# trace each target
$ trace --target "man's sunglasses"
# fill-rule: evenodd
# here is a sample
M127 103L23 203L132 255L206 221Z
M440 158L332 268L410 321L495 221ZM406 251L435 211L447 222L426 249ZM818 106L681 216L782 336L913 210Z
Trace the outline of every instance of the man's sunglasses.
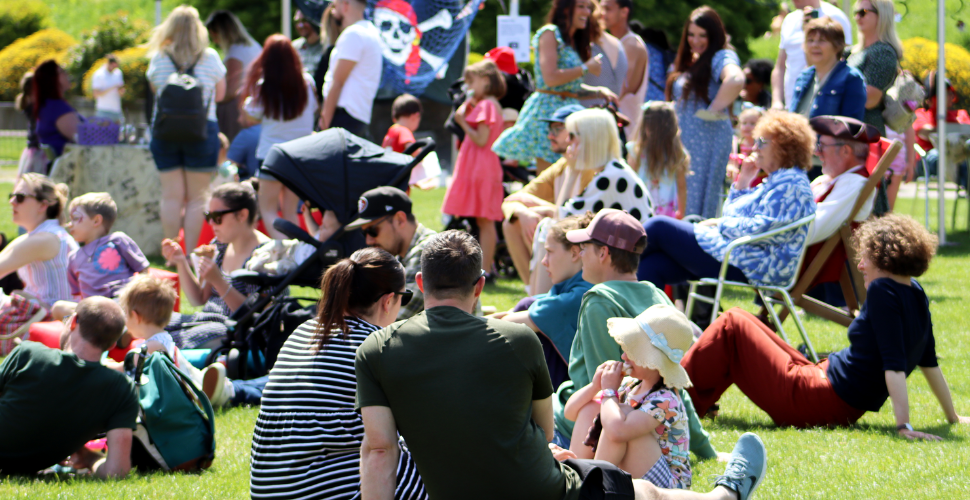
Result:
M410 302L413 297L414 293L411 289L406 289L402 292L391 292L397 295L401 295L401 305L402 307L406 306Z
M34 195L26 193L9 193L9 200L13 201L15 200L17 204L22 204L28 198L39 199Z
M208 211L204 212L205 220L211 223L216 225L220 225L224 216L233 213L241 211L243 207L218 211Z
M362 228L362 232L367 236L369 236L372 238L376 238L380 233L379 227L384 221L388 220L392 216L385 216L378 219L372 224L366 228Z

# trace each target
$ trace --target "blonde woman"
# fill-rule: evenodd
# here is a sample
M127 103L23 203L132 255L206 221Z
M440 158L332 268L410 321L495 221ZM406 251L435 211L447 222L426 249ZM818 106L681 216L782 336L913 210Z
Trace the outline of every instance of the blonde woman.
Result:
M856 5L854 16L860 35L860 43L853 47L852 52L848 59L848 65L857 69L862 73L866 83L866 108L863 121L876 127L882 135L886 136L886 128L882 114L884 109L883 100L884 93L891 87L897 74L899 63L903 57L903 48L895 29L895 9L891 0L861 0Z
M156 115L158 93L165 85L169 77L179 69L185 71L190 68L203 87L203 98L206 103L208 124L205 141L177 142L160 139L154 131L150 146L161 180L161 219L164 238L176 240L180 229L184 229L185 247L190 250L197 246L205 209L205 193L217 164L220 145L215 103L222 100L226 92L226 68L215 50L208 48L209 40L208 33L195 8L183 5L174 9L164 22L154 29L149 44L150 63L146 75L152 89L156 94Z
M218 102L217 113L219 129L231 142L238 133L241 127L239 120L239 93L245 79L247 70L250 64L261 52L261 46L248 32L237 17L229 11L219 10L211 13L205 23L211 42L219 47L225 55L224 64L226 68L226 91L224 97Z

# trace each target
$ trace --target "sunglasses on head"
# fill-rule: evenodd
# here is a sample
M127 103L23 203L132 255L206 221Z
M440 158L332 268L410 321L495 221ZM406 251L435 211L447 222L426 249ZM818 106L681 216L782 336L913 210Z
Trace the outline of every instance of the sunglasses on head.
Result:
M401 295L401 307L407 306L413 297L414 293L411 289L406 289L402 292L391 292L397 295Z
M367 236L374 238L378 237L380 233L379 226L391 216L385 216L376 220L373 224L366 228L362 228L362 232Z
M218 211L208 211L204 212L205 219L209 222L216 225L220 225L224 216L233 213L238 212L243 209L241 206L240 208L230 209Z
M23 203L28 198L39 199L34 195L26 193L9 193L9 200L14 201L19 204Z

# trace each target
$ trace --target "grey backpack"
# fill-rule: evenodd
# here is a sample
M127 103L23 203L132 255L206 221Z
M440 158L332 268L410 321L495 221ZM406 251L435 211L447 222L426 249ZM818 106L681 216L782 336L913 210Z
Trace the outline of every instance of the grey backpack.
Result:
M197 61L183 72L173 60L171 61L177 70L169 76L166 82L159 91L156 103L156 112L152 132L154 137L171 142L197 142L207 140L207 125L208 107L204 97L203 83L194 76L194 68Z

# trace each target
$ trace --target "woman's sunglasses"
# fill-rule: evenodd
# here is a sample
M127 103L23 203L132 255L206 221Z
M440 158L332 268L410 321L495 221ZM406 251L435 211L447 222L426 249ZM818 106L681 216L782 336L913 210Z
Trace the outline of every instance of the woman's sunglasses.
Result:
M239 208L217 211L208 211L204 212L205 219L209 222L216 225L220 225L224 216L233 213L238 212L244 208L241 207Z
M877 14L876 10L872 9L862 8L860 8L854 11L855 18L856 17L861 18L866 16L867 13L870 13Z
M401 295L401 306L404 307L410 302L413 297L414 293L411 289L406 289L402 292L392 292L396 295Z
M9 193L9 201L16 201L17 204L22 204L28 198L39 199L35 195L24 193Z
M771 144L769 143L771 142L763 137L759 137L755 139L754 145L754 149L757 150L763 149L767 144Z

